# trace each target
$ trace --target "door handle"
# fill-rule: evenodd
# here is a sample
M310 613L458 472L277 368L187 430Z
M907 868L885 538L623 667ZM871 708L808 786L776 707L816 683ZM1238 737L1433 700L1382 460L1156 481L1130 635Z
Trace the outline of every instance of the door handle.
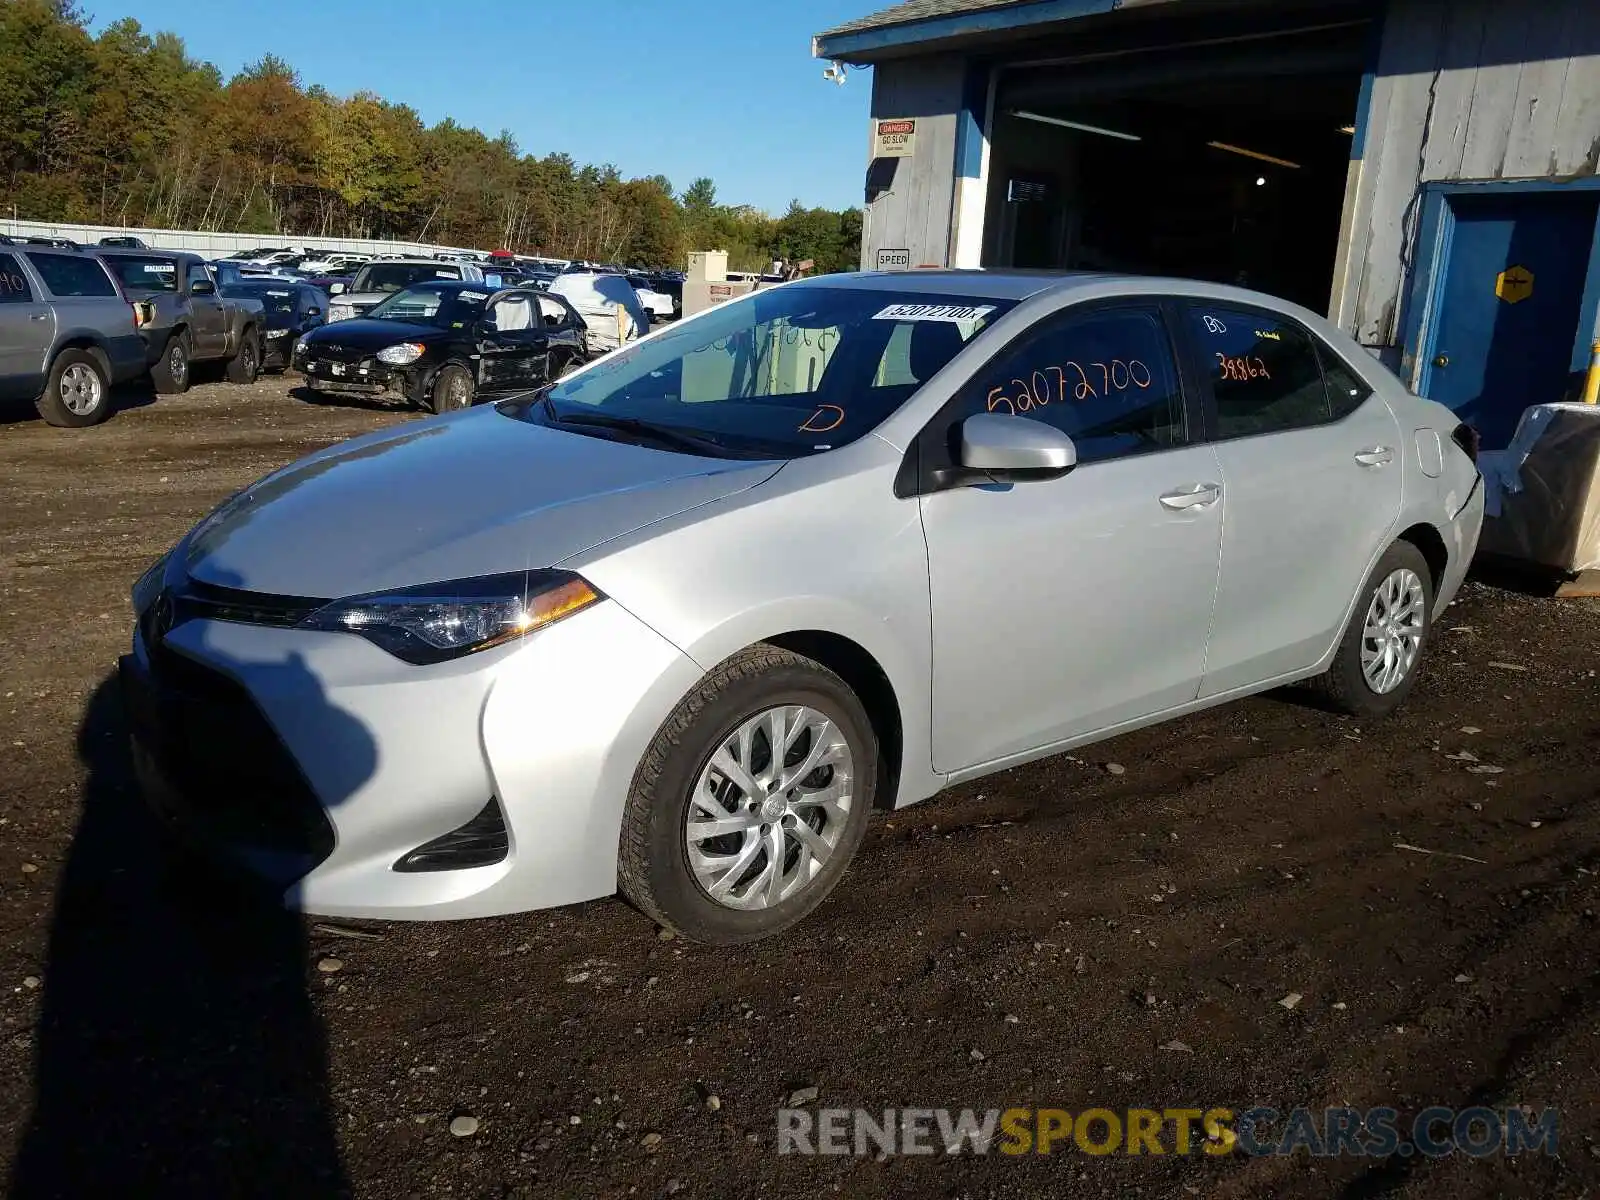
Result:
M37 322L43 322L48 320L48 314L30 314L30 320Z
M1159 496L1160 503L1169 510L1180 511L1208 507L1216 503L1221 498L1222 490L1219 484L1207 483L1192 485L1174 490Z
M1356 461L1364 467L1380 467L1387 464L1393 460L1394 456L1392 449L1384 446L1376 446L1355 454Z

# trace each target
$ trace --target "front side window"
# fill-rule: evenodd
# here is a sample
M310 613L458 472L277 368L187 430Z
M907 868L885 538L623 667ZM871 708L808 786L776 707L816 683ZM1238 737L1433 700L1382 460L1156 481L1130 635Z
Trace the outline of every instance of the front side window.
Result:
M13 303L26 303L32 300L31 288L13 254L0 254L0 304Z
M993 412L1038 420L1054 425L1073 439L1081 463L1125 457L1185 445L1189 440L1183 395L1168 332L1159 310L1141 307L1074 314L1070 311L1047 320L976 375L966 413Z
M799 457L851 443L879 425L973 339L1014 305L1014 300L815 286L758 292L723 304L701 316L625 348L548 391L548 405L521 404L501 409L508 414L589 433L600 420L615 430L618 419L692 435L729 456Z
M1217 437L1223 439L1286 431L1326 423L1334 418L1315 348L1308 335L1293 321L1257 311L1193 302L1188 305L1191 332L1201 352L1203 370L1208 370L1216 405Z
M116 288L97 259L81 255L29 252L27 257L51 293L59 297L113 297L117 295Z

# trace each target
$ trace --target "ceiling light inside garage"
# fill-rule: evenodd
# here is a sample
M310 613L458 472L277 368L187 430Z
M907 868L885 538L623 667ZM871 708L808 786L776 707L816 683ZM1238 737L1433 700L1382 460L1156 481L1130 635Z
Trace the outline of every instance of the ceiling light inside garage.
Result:
M1301 164L1256 151L1217 141L1211 141L1206 144L1212 148L1291 169L1301 169Z
M1143 141L1141 136L1023 110L1011 110L1011 116L1121 140L1136 142Z

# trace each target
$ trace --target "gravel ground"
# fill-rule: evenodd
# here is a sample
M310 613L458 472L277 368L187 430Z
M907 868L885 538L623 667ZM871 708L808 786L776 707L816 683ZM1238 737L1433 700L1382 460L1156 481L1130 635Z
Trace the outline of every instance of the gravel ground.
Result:
M880 815L838 893L789 937L722 952L671 942L619 901L469 924L325 926L268 907L163 855L130 787L111 670L129 635L128 584L213 503L269 469L319 447L405 417L371 408L307 404L271 377L247 389L214 383L126 410L93 431L56 431L20 412L0 417L0 983L0 1132L14 1195L705 1196L1413 1196L1592 1195L1600 1185L1600 896L1600 604L1546 600L1473 582L1440 624L1429 667L1404 711L1370 729L1284 694L1250 700L957 789L907 812ZM1532 1105L1560 1109L1559 1156L1340 1159L1106 1155L778 1157L776 1109L808 1087L822 1106L1112 1108Z

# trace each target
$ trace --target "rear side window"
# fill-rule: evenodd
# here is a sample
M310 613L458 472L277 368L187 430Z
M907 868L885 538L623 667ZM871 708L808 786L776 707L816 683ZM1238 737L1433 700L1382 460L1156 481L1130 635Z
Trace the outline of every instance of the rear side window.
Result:
M31 288L14 256L10 254L0 254L0 304L11 303L24 303L32 300Z
M1208 372L1216 402L1217 438L1225 439L1284 431L1326 423L1335 418L1315 348L1309 336L1295 323L1260 312L1203 304L1188 305L1191 330L1202 355L1202 368Z
M1352 413L1373 394L1373 389L1335 354L1326 347L1318 344L1333 418L1337 420Z
M52 294L59 297L115 297L117 293L115 286L97 259L78 255L29 252L27 257Z
M1018 344L1002 352L979 375L973 411L1025 416L1056 426L1074 440L1080 462L1086 463L1135 455L1187 444L1188 438L1183 395L1165 323L1157 310L1119 309L1050 318Z

